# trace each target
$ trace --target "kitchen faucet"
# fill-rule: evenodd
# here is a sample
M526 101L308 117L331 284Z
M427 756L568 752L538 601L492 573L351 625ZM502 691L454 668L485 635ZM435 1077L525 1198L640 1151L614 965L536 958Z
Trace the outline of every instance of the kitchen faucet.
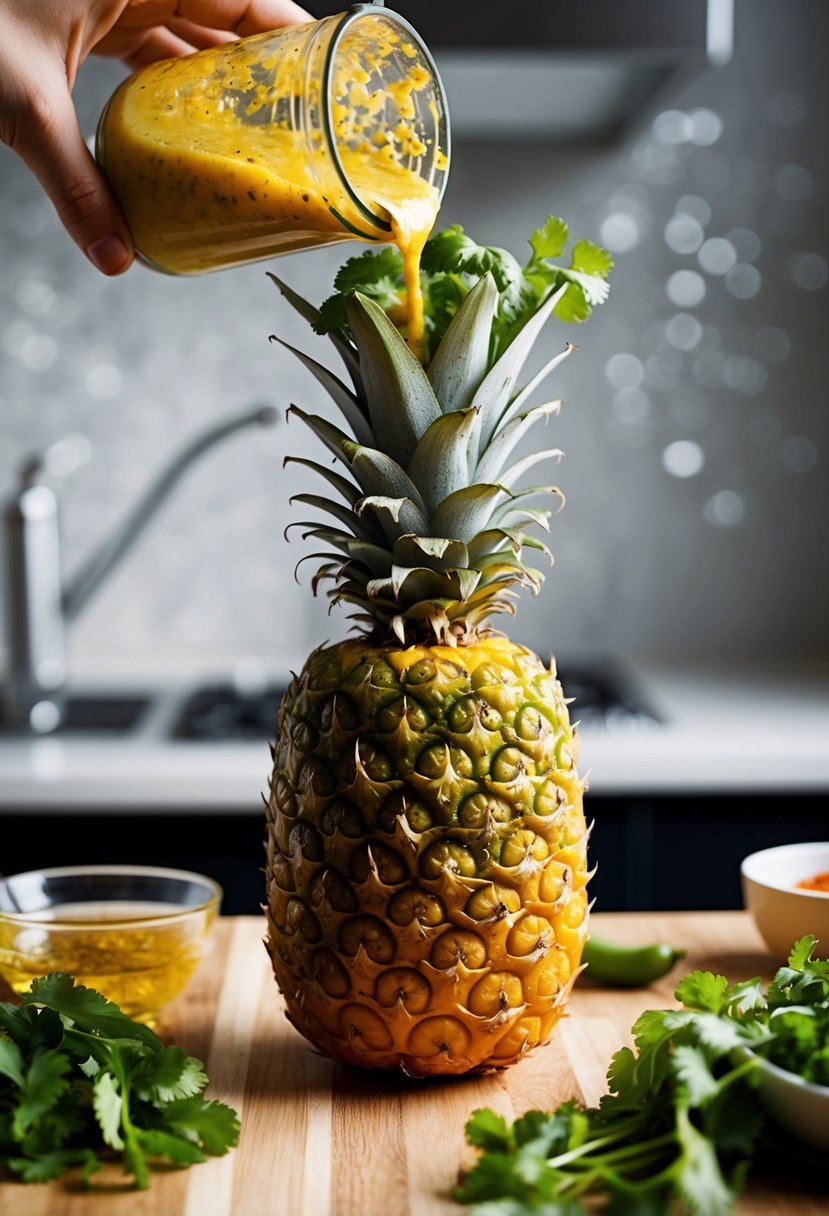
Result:
M21 468L19 485L4 511L7 600L7 678L2 693L2 727L41 733L55 729L61 723L66 672L65 624L77 616L140 535L189 467L201 456L225 438L250 425L272 426L278 420L278 411L271 405L260 405L206 429L176 455L141 496L122 524L101 544L65 588L62 584L58 496L44 480L43 461L36 456Z

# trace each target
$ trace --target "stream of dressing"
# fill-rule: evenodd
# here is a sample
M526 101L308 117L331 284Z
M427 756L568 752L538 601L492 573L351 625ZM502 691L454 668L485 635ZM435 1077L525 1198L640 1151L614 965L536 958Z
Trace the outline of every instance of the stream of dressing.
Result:
M270 121L251 121L250 111L242 117L223 101L228 78L227 69L211 77L203 54L151 64L122 85L111 100L100 126L105 171L124 211L141 257L155 268L176 274L194 274L354 237L355 232L381 236L334 171L323 140L309 148L305 133ZM406 297L399 318L411 349L422 361L425 357L423 304L419 273L421 253L438 214L439 197L437 189L408 167L401 148L412 135L380 132L389 141L353 137L355 107L338 106L337 128L345 126L349 141L338 141L343 172L360 201L392 226L390 236L402 253ZM422 87L422 74L396 84L397 95Z

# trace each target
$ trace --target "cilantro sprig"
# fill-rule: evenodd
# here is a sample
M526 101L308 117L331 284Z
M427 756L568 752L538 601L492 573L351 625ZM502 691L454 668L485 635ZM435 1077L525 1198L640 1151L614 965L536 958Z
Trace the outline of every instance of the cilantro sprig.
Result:
M156 1159L187 1166L227 1152L238 1140L239 1120L232 1108L201 1096L208 1079L201 1064L181 1047L164 1045L151 1029L130 1019L118 1006L94 990L77 984L69 974L56 972L33 981L20 1006L0 1002L0 1165L25 1182L46 1181L78 1166L85 1185L103 1161L117 1156L136 1187L143 1190L150 1185L150 1163Z
M556 315L565 322L582 322L590 316L593 307L608 298L607 278L614 264L610 254L586 239L574 242L567 267L558 264L570 236L564 220L552 216L530 236L531 257L523 266L506 249L478 245L456 224L430 237L422 253L421 272L428 350L432 356L463 298L480 278L490 271L499 291L498 308L493 322L490 359L494 361L537 308L543 298L566 283L566 289L555 308ZM346 311L349 298L356 290L376 301L396 323L403 320L405 291L400 250L388 246L348 259L334 280L334 292L322 305L315 323L316 332L350 336Z
M759 978L732 985L722 976L696 971L682 979L675 994L683 1009L645 1011L633 1026L634 1050L625 1047L614 1055L608 1073L609 1092L596 1108L582 1110L571 1100L549 1113L530 1111L511 1125L489 1109L477 1110L466 1125L467 1140L483 1153L453 1195L459 1203L473 1205L471 1216L582 1216L584 1198L601 1196L607 1216L654 1216L679 1211L706 1216L730 1216L765 1127L765 1115L755 1096L760 1055L811 1081L829 1085L829 961L813 959L817 939L808 935L794 945L788 961L767 988Z

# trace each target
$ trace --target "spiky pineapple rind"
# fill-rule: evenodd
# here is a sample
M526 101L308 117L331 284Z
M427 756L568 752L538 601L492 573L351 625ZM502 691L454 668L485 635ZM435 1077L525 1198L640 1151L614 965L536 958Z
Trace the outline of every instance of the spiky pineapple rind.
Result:
M586 930L586 829L575 759L576 747L559 683L533 653L504 639L490 638L467 647L373 647L357 639L315 651L285 697L270 792L267 879L268 945L290 1019L321 1051L348 1062L421 1076L505 1067L550 1037L577 974Z

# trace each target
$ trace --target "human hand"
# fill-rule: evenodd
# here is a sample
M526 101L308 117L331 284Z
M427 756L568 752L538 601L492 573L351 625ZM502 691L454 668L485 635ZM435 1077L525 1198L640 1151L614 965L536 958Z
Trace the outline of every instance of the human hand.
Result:
M184 54L242 36L311 20L308 13L291 0L0 0L0 139L18 154L36 175L55 206L61 222L92 263L105 274L116 275L128 269L135 255L126 219L82 137L71 95L78 69L91 52L121 58L132 70L158 59Z

